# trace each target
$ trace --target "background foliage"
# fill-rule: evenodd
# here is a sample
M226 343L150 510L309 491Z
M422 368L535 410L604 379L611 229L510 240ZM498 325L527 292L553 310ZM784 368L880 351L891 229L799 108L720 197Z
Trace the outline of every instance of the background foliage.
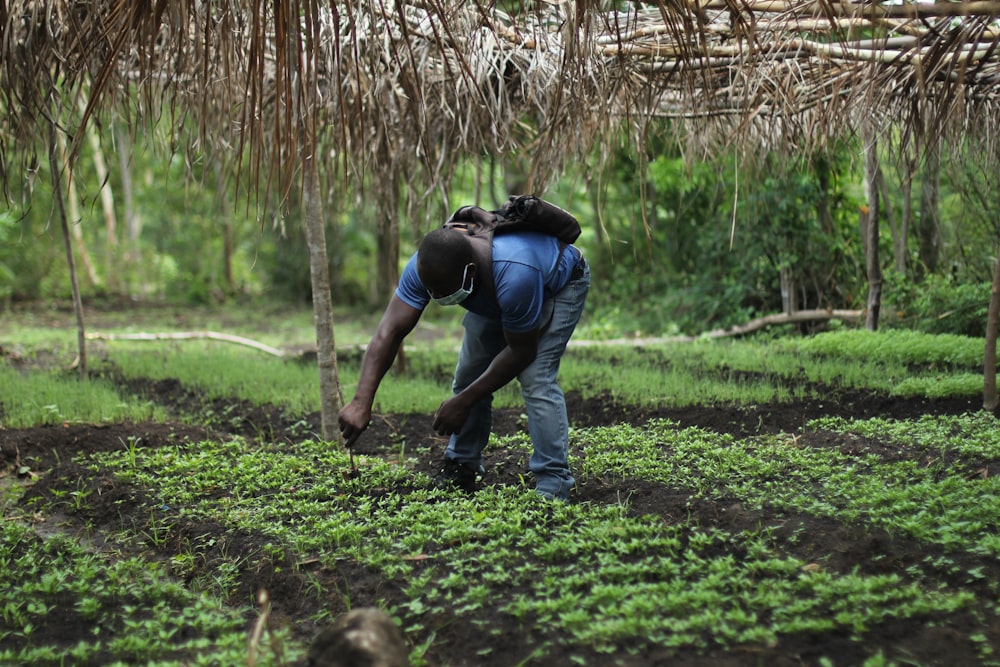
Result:
M566 175L544 196L574 211L586 229L579 243L595 268L588 320L597 335L696 333L781 311L792 297L796 308L863 309L867 288L857 212L865 200L858 144L844 143L811 160L773 153L750 162L734 152L694 161L670 141L652 139L644 156L627 151L594 159ZM86 147L72 180L78 193L76 263L92 266L90 274L80 270L84 298L206 303L235 299L306 303L310 300L308 257L301 222L269 204L267 194L250 202L234 184L238 181L218 156L164 153L155 139L132 146L127 159L102 178L95 166L101 160L116 165L109 140ZM885 326L905 326L938 333L982 334L1000 228L1000 202L990 173L961 145L942 157L935 268L919 266L920 240L912 232L907 241L905 271L893 270L894 232L907 207L919 222L920 171L904 189L905 175L888 158L893 148L887 142L881 254L887 278L882 321ZM7 307L22 301L69 299L65 254L49 189L46 162L29 178L12 184L7 209L0 212L0 299ZM330 201L351 203L325 209L333 299L338 306L378 309L388 296L378 289L376 204L362 192L330 191ZM449 201L495 207L519 183L517 164L468 164L454 177ZM436 224L444 208L418 219L399 211L400 262L408 258L421 234ZM400 188L400 207L427 196ZM114 198L110 226L102 194ZM130 215L139 231L130 236Z

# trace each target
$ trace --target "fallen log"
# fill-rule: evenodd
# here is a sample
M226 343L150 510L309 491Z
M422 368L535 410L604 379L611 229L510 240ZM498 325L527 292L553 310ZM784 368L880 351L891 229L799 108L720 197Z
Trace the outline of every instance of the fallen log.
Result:
M707 338L711 339L744 335L769 326L836 319L847 321L859 321L864 315L864 310L834 310L817 309L767 315L733 327L717 329L694 336L642 337L595 340L570 340L570 346L641 345L677 342L690 342ZM315 356L315 349L293 350L278 349L247 338L211 331L193 331L187 332L152 333L86 333L87 340L131 340L135 341L208 339L243 345L285 359L303 359ZM366 346L358 346L357 351L363 351Z
M96 340L132 340L136 341L209 339L247 346L269 354L283 358L298 357L299 353L292 353L266 345L254 340L238 336L211 331L196 331L192 332L146 333L115 334L111 333L88 333L85 338Z
M740 325L712 330L695 336L684 336L629 338L595 341L571 341L570 345L582 346L593 345L640 345L677 342L691 342L707 338L711 339L744 335L769 326L836 319L855 322L861 319L866 312L862 310L838 310L814 309L797 311L793 313L781 313L764 316Z
M814 321L827 321L833 319L848 321L858 321L865 315L865 310L835 310L816 309L812 310L802 310L791 313L784 313L774 314L755 319L747 323L723 329L716 329L698 337L716 338L746 334L773 325L798 323Z

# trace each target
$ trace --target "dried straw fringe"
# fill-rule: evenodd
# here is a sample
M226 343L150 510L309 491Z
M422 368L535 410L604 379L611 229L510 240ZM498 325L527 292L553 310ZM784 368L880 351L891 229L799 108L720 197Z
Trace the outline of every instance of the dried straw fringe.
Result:
M669 126L700 152L736 144L810 152L868 122L877 128L906 127L913 143L962 134L975 137L994 153L1000 77L1000 2L857 4L827 1L730 0L636 5L627 11L600 11L595 3L549 2L515 17L479 3L433 0L405 5L369 0L333 4L313 0L132 3L124 1L13 0L0 9L1 97L0 150L4 155L36 135L38 119L75 106L54 101L81 94L89 101L83 118L58 118L71 127L93 114L117 113L133 122L165 115L178 127L189 121L199 128L198 141L224 148L249 147L253 169L269 163L296 165L302 157L338 163L354 174L379 173L395 187L421 173L425 196L450 177L459 161L470 155L530 155L530 183L538 189L570 163L621 140L622 119L629 121L640 138L653 118L677 119Z

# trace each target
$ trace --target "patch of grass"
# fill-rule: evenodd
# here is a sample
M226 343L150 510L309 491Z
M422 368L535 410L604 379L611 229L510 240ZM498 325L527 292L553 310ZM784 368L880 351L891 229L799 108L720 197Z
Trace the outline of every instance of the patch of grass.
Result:
M707 340L632 346L571 347L562 366L563 387L581 390L586 396L604 392L625 402L639 405L754 404L803 398L802 382L820 383L826 386L875 390L898 395L937 398L972 395L982 391L982 375L965 371L982 365L983 341L955 335L931 335L899 330L879 331L843 330L810 337L793 337L770 340Z
M305 414L319 409L318 378L315 365L292 362L236 346L206 341L187 341L182 345L170 345L165 349L150 348L148 344L116 342L118 353L111 356L114 364L124 377L132 379L179 379L184 386L203 391L208 399L225 398L238 398L262 405L274 405L282 407L294 414Z
M882 355L886 345L868 345L840 357L828 352L818 355L811 339L794 339L790 342L710 341L656 345L645 348L625 346L571 348L563 360L560 381L565 390L577 390L587 396L608 394L621 402L644 406L680 406L700 404L755 404L804 398L803 381L835 387L863 388L895 394L936 398L982 392L982 376L968 373L943 373L939 356L919 361L915 354ZM238 397L255 403L283 406L290 414L303 415L320 409L315 366L272 358L250 350L213 342L189 342L154 351L146 344L117 343L113 361L127 377L160 379L169 377L205 391L210 398ZM456 354L453 349L442 346L407 348L408 373L391 371L379 389L375 411L389 413L433 412L449 394ZM338 365L344 396L351 397L360 367L360 355L347 355ZM518 384L513 383L495 393L495 407L516 407L522 403ZM839 342L867 341L866 336L838 336L825 339L819 349L830 350ZM907 345L914 337L885 333L891 344Z
M755 404L804 398L803 382L835 387L862 388L893 394L937 398L982 392L982 375L962 370L982 363L982 341L954 335L931 336L897 329L878 332L841 330L811 337L770 340L709 340L651 345L643 348L628 346L571 346L562 364L561 385L586 395L607 394L622 402L646 406L680 406L698 404ZM291 415L305 415L320 409L316 365L277 359L250 349L211 341L159 342L107 342L103 353L113 367L133 379L177 378L184 386L204 391L209 398L235 398L282 407ZM432 412L449 394L456 353L455 322L432 320L425 327L440 329L434 343L410 342L407 346L407 374L391 371L379 390L375 411L389 413ZM184 318L182 324L214 325L252 336L251 321L234 311L224 315ZM349 399L357 380L361 355L344 346L339 366L343 394ZM498 391L493 401L496 407L514 407L523 403L516 382ZM168 316L154 325L167 330L179 328ZM283 320L275 316L276 336L295 336L281 327ZM47 400L41 405L59 405L65 401Z
M983 374L959 373L944 375L939 374L925 377L907 378L890 388L890 394L911 397L924 397L934 399L940 399L955 396L967 396L981 394L984 388Z
M783 383L779 375L758 357L754 360L753 373L733 365L733 355L726 352L745 347L716 342L656 345L642 348L628 346L570 349L561 366L561 383L565 388L579 390L586 396L607 394L624 403L646 406L668 405L673 406L735 402L758 403L787 400L798 395L790 383Z
M20 428L39 425L56 425L69 422L76 423L133 422L164 419L163 410L148 402L120 396L111 384L97 378L82 383L76 376L49 371L21 373L6 364L0 364L0 428Z
M823 355L843 359L876 360L893 364L944 365L965 369L981 367L984 356L984 343L982 339L951 334L930 334L904 329L891 329L872 332L862 329L842 329L837 331L825 332L808 338L782 339L780 346L793 348L805 353Z
M315 327L312 309L308 305L296 306L259 299L249 303L234 301L212 306L185 305L181 306L130 304L124 307L114 304L99 304L84 307L85 332L90 333L150 333L211 330L247 337L274 347L290 347L307 346L315 342ZM76 344L75 316L68 304L36 304L6 312L0 323L0 340L11 339L28 348L47 347L60 343L74 349ZM363 344L373 329L377 315L339 309L335 315L338 343L348 345ZM100 348L100 342L90 341L96 350Z
M201 390L210 399L235 397L260 405L278 405L293 415L304 415L320 410L316 364L284 360L240 347L208 341L188 341L181 345L171 345L164 349L151 349L147 343L115 342L117 352L111 357L116 369L129 379L179 379L184 386ZM451 393L451 379L456 357L455 351L430 348L408 351L408 374L391 373L383 383L377 396L376 412L433 412ZM360 356L348 354L348 360L337 364L343 392L348 399L352 395L360 367ZM495 406L508 407L521 403L519 389L515 383L495 393Z

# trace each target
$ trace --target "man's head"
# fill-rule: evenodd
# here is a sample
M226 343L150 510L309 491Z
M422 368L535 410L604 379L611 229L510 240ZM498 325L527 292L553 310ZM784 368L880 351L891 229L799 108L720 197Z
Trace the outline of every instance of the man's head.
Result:
M418 248L417 269L421 281L427 289L432 299L443 305L450 305L459 303L471 293L476 282L477 266L477 258L469 238L463 231L446 228L441 228L431 232L424 237Z

